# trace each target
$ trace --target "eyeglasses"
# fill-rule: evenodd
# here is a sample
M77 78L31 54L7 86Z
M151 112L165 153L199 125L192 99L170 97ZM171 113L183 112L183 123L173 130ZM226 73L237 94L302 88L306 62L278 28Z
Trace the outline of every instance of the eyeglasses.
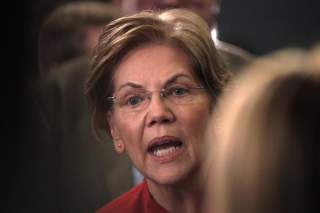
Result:
M149 104L152 98L153 92L159 92L160 98L168 101L177 105L181 105L193 103L199 100L199 93L205 90L203 86L197 86L175 85L171 85L170 87L164 88L159 91L155 91L151 92L141 88L133 88L128 91L120 93L116 96L106 97L108 101L112 103L114 106L118 107L122 110L127 111L135 111L135 112L144 110Z

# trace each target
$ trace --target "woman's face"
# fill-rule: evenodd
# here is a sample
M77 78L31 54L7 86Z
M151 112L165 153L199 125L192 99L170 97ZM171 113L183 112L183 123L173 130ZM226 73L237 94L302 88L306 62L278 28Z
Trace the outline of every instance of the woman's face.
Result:
M183 104L177 104L171 101L168 96L162 97L159 95L159 91L164 88L170 88L170 92L179 97L185 93L180 88L189 88L199 86L199 84L194 77L186 55L180 51L171 47L162 45L151 44L134 49L127 54L122 60L116 69L113 80L114 88L114 96L122 99L121 103L118 102L114 104L114 108L108 113L108 120L115 147L119 154L126 151L133 163L146 178L160 184L169 184L176 183L183 180L196 172L199 168L202 161L202 152L204 137L204 133L210 113L210 99L205 89L195 89L193 101ZM143 109L133 107L143 99L135 96L145 90L153 92L150 101L145 99L147 103ZM175 90L171 88L178 88Z

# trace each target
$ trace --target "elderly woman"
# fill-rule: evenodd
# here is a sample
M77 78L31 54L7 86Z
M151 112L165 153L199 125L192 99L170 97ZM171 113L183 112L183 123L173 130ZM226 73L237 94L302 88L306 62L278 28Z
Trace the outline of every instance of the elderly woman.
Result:
M202 202L203 189L200 179L200 172L203 162L204 133L215 102L229 76L219 61L207 24L198 15L185 10L175 9L159 13L145 12L115 20L105 27L98 44L92 62L92 71L89 76L86 87L86 92L93 106L92 120L95 130L103 129L112 137L115 149L119 153L126 152L134 165L145 177L144 182L102 208L98 212L192 212L198 212Z
M212 119L208 140L213 141L209 161L211 163L209 185L208 212L231 213L245 212L250 213L283 213L320 212L319 198L320 194L320 127L319 123L320 115L320 46L309 53L301 50L284 50L267 57L258 60L245 70L241 76L232 83L220 100Z

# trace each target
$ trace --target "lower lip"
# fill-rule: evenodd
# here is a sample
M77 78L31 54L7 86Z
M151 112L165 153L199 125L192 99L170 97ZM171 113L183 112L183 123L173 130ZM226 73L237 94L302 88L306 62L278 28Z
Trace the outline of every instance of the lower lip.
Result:
M152 153L148 153L153 159L161 163L168 163L173 161L176 160L183 151L184 150L184 146L182 144L180 147L173 152L169 154L162 156L156 156L156 155Z

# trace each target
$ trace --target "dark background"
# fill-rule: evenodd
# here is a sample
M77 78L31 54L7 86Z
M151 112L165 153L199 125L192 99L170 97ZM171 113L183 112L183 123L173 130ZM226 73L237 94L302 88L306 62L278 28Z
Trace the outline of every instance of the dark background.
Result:
M5 212L42 212L40 207L55 205L50 201L55 199L50 195L45 193L46 187L41 185L41 178L38 173L44 165L37 161L37 149L41 143L32 136L38 130L34 122L38 116L32 102L32 95L30 88L38 76L37 63L37 34L44 18L55 7L65 2L71 2L64 0L30 0L22 2L11 1L7 6L2 7L3 12L2 35L6 36L2 40L2 67L1 102L4 107L2 111L2 143L4 147L4 175L5 179L4 184L8 191L5 195ZM290 46L308 48L320 39L320 24L319 1L313 0L222 0L222 9L218 20L219 38L224 41L237 45L257 55L263 55L284 47ZM31 205L39 194L45 194L36 206ZM50 168L46 169L50 172Z
M316 0L221 0L221 11L218 18L219 38L224 41L237 45L257 55L262 55L277 49L290 46L303 47L309 47L320 38L320 13L319 15L320 3ZM37 76L37 38L39 29L45 17L55 8L61 4L78 0L30 0L23 7L18 6L22 12L21 21L24 26L24 43L23 47L27 54L25 60L29 69L27 73L23 73L29 78L32 79ZM99 1L110 2L107 0L101 0Z
M320 2L317 0L243 0L239 1L235 0L222 0L222 8L218 22L218 26L220 33L220 39L230 42L250 51L255 54L262 55L278 49L292 46L297 47L309 47L319 40L320 36Z

